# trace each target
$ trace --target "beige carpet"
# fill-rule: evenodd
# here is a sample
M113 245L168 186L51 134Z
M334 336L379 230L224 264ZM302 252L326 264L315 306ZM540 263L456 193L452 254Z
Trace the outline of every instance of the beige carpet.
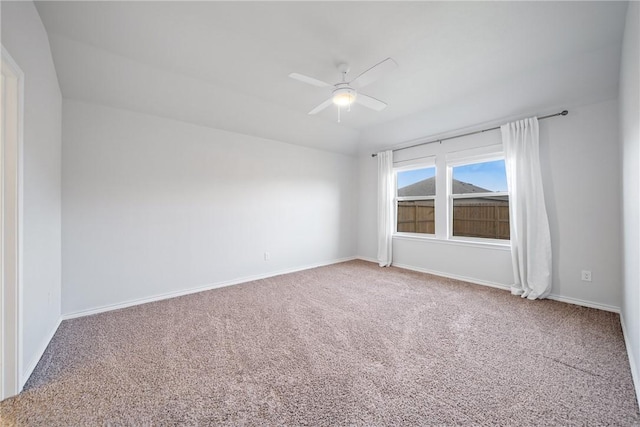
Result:
M638 425L640 421L618 315L551 301L530 301L511 296L508 292L395 268L382 269L370 263L354 261L63 322L21 395L0 403L2 425L82 426L87 425L296 425L330 426L343 425L621 425Z

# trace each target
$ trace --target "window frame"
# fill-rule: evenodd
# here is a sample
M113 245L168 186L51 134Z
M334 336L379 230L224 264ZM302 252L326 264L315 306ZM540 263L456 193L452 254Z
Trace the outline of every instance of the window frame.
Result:
M433 196L398 196L398 173L403 172L422 169L429 169L433 168L435 172L434 177L437 184L438 180L438 169L436 163L436 156L430 156L418 159L418 161L404 162L397 163L408 163L404 165L394 165L393 169L394 191L393 199L394 209L394 224L393 235L397 236L427 238L436 238L436 231L435 227L436 219L434 214L434 233L402 232L398 230L398 202L405 201L434 200L434 213L437 207L437 185L436 192Z
M482 237L456 236L453 235L454 207L454 201L467 198L480 198L502 196L507 196L510 200L508 190L499 192L472 193L458 194L453 194L453 171L454 167L469 165L479 163L483 163L500 160L506 161L503 149L501 149L480 154L471 154L473 150L469 150L469 155L465 156L463 152L459 152L450 159L448 158L446 163L447 195L447 240L461 242L468 242L483 243L505 245L510 245L510 239L499 239Z
M508 191L504 192L476 193L453 195L452 190L453 167L468 164L479 163L497 160L506 160L502 144L493 144L471 147L448 151L441 147L424 156L394 161L393 173L394 187L392 200L393 206L393 238L420 241L435 241L440 243L489 247L502 250L508 250L511 244L511 240L477 237L453 236L453 200L468 197L509 196ZM397 231L398 219L397 173L404 171L420 169L435 167L436 191L435 196L424 196L408 199L412 200L425 199L434 199L434 217L435 233L429 234Z

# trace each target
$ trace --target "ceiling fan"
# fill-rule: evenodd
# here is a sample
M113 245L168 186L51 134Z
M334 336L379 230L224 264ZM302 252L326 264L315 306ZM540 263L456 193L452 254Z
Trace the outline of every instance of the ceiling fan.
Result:
M377 99L359 92L358 90L374 82L388 72L396 68L398 64L391 58L387 58L363 72L351 81L347 81L347 74L350 70L349 65L344 63L338 65L338 70L342 76L342 81L335 84L330 84L315 78L296 73L289 74L289 77L299 81L319 87L333 88L331 97L326 100L307 113L310 115L316 114L333 104L338 105L338 123L340 120L340 107L346 107L349 109L354 102L376 111L381 111L387 107L386 103Z

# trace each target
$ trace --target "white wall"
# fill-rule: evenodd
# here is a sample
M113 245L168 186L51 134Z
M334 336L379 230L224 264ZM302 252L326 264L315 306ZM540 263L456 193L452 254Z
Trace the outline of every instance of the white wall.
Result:
M620 204L620 168L618 136L618 106L616 100L571 109L569 116L543 121L540 127L541 149L541 161L547 206L549 212L553 251L553 295L594 303L617 308L621 306L621 297ZM593 282L583 282L580 278L581 270L592 270Z
M640 6L638 2L630 2L628 7L622 53L620 81L620 117L622 164L622 180L623 198L622 202L623 228L622 238L623 242L623 287L622 320L636 388L636 395L640 400L640 174L640 133L639 129L640 107L640 88L639 84L640 66L640 36L639 32Z
M61 302L61 197L60 183L61 151L61 96L45 30L32 2L2 2L2 44L15 60L25 74L23 185L23 316L23 329L22 380L25 381L46 347L59 322Z
M377 158L371 157L371 153L366 152L358 155L358 234L357 253L359 257L376 262L377 252Z
M553 297L610 309L619 308L621 303L619 235L620 231L619 158L617 139L617 102L613 100L570 109L568 116L549 119L540 122L541 159L546 201L551 230L553 254ZM433 241L422 241L394 238L394 264L430 271L483 283L508 286L512 278L509 252L495 247L490 248ZM359 215L360 219L358 254L366 258L375 258L376 160L371 158L369 153L363 153L360 159L362 167L360 175ZM497 131L399 152L406 157L501 143L500 132ZM593 281L589 283L580 281L580 273L583 269L592 271Z
M356 158L199 126L123 110L65 99L63 109L63 314L70 314L225 282L325 263L356 255ZM271 260L264 261L264 251L270 252Z

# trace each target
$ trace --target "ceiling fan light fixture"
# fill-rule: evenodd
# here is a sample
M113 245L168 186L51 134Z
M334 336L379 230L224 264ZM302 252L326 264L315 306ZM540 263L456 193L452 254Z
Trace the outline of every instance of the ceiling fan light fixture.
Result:
M310 115L314 115L324 110L333 104L338 106L338 115L340 115L340 111L344 106L349 111L352 104L357 103L373 110L378 111L382 111L387 105L387 104L373 97L358 92L361 88L372 83L378 79L384 74L398 66L396 62L391 58L387 58L362 73L352 80L347 80L347 75L350 67L346 64L338 64L338 70L342 75L342 81L335 84L330 84L312 77L296 73L289 74L289 77L304 83L319 87L323 87L334 88L330 97L307 113Z
M356 91L349 87L341 87L333 91L332 100L335 105L340 106L349 106L355 101L356 97Z

